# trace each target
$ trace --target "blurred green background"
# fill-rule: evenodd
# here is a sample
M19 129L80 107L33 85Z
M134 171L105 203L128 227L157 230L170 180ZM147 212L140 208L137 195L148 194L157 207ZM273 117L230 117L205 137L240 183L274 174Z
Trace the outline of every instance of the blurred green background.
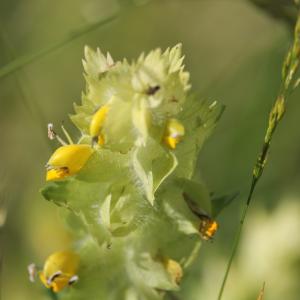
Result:
M252 167L262 144L268 113L275 98L280 82L281 64L292 38L290 22L272 18L266 11L245 0L119 0L72 0L59 1L37 0L1 0L0 7L1 38L0 43L0 65L4 65L15 57L36 52L65 38L77 30L113 15L117 16L115 20L88 33L55 51L0 80L0 162L0 187L1 281L0 292L3 300L48 299L42 286L30 284L27 274L27 265L34 261L41 264L47 255L55 250L68 247L73 239L64 228L56 206L43 200L38 189L43 185L45 174L44 166L55 144L47 141L46 123L52 122L58 127L62 122L73 135L79 135L68 119L68 114L73 112L72 104L79 101L84 84L82 63L83 47L87 44L110 52L115 59L134 59L142 52L158 47L165 48L181 42L186 56L186 68L190 71L193 90L202 98L217 100L225 104L227 108L214 134L206 144L201 154L198 171L212 191L218 195L239 191L239 198L219 217L220 229L213 243L206 243L202 249L199 258L184 278L178 298L188 300L216 299L239 220L240 213L249 185ZM224 295L225 300L255 300L264 281L266 285L265 299L299 299L300 257L300 183L299 92L295 92L289 100L287 115L274 138L267 168L254 196L254 202L245 226L240 247L232 269Z

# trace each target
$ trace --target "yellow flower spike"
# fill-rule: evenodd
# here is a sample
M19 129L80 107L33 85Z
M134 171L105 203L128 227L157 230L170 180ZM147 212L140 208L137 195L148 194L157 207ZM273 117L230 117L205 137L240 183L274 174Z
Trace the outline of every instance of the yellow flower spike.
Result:
M103 145L105 142L103 134L101 133L107 114L109 110L109 106L108 105L104 105L95 113L91 121L90 126L90 135L92 136L93 140L96 140L99 145Z
M169 119L167 122L164 137L164 142L166 145L172 149L175 149L177 145L181 140L185 133L185 131L184 127L178 120L174 119Z
M174 260L168 258L164 260L164 265L167 271L171 276L171 277L176 284L179 285L181 281L183 275L183 271L179 263L178 263Z
M73 144L71 145L66 145L59 148L53 153L48 162L47 165L48 170L46 176L46 181L61 179L75 174L79 172L80 170L85 164L90 157L93 152L94 151L90 145L84 144Z
M60 292L63 288L72 284L78 280L77 272L79 267L80 260L79 256L75 253L71 251L61 251L51 254L46 260L43 269L39 274L40 279L44 285L48 288L52 289L55 292Z
M200 222L199 231L201 235L201 237L205 240L211 240L215 234L219 227L217 222L209 217L204 215L200 217Z

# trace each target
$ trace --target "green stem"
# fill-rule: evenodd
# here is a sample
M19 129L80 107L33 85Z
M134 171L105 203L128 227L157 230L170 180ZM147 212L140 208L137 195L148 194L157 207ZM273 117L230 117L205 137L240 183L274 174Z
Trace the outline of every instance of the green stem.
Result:
M272 108L269 117L268 126L265 134L263 146L255 164L253 170L253 175L250 189L247 200L244 207L237 233L236 233L231 253L219 293L217 299L221 300L231 267L234 258L239 244L243 226L254 191L257 183L262 175L266 164L272 138L277 128L285 113L286 105L287 100L294 88L294 84L295 76L299 68L300 62L300 10L298 7L298 18L295 27L293 44L291 48L288 52L282 68L282 81L278 95Z
M3 66L0 70L0 78L2 78L29 64L37 60L42 58L46 55L63 47L69 43L79 38L87 33L92 31L116 19L117 15L115 14L105 19L84 27L69 35L65 39L47 47L35 53L23 56L20 57Z
M218 296L217 300L221 300L225 286L231 267L234 258L238 247L244 223L247 213L252 197L255 187L257 183L257 178L253 176L251 187L248 196L247 201L244 206L238 229L237 233L236 233L231 253L226 269L225 273L220 290Z

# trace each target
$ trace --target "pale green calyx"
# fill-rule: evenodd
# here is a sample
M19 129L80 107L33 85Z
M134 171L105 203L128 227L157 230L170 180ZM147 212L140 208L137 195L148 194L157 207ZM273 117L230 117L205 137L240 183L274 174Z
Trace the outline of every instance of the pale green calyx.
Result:
M75 104L75 114L70 118L82 133L78 144L91 145L92 153L78 172L51 182L42 190L44 197L63 207L65 218L70 227L78 236L77 251L81 257L78 283L73 287L65 290L60 299L162 299L166 291L177 290L184 271L198 250L202 238L210 239L218 226L214 223L215 229L205 232L204 224L208 227L213 223L210 196L202 183L192 180L199 152L204 141L209 136L222 112L223 108L216 103L209 104L188 94L190 88L189 75L184 69L181 44L162 52L159 48L146 55L142 54L137 61L130 63L125 60L114 62L109 53L105 56L98 48L96 52L86 46L83 62L87 87L80 105Z

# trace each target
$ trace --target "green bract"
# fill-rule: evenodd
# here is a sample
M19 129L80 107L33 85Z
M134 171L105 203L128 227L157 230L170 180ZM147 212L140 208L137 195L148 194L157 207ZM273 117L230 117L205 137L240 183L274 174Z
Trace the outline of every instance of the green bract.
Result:
M211 202L209 194L202 183L192 180L199 152L205 139L209 136L224 108L215 102L210 104L190 95L189 73L184 70L180 44L163 52L158 48L147 55L142 54L136 62L129 63L125 60L114 62L110 54L104 55L98 48L96 52L86 46L84 65L87 86L80 105L75 104L75 114L70 117L82 135L77 143L93 145L94 152L77 174L47 184L42 193L45 198L62 207L66 221L78 236L77 251L81 257L81 264L78 283L59 294L60 299L109 299L115 300L162 299L166 291L177 290L182 271L187 267L198 252L201 241L199 230L200 218L186 202L184 195L193 200L193 205L207 216L211 215ZM90 133L90 125L96 112L104 106L108 108L96 115L102 123L93 127L101 136L101 143L97 143ZM180 137L176 135L176 127L168 131L173 133L166 137L166 125L170 119L175 119L181 129Z

